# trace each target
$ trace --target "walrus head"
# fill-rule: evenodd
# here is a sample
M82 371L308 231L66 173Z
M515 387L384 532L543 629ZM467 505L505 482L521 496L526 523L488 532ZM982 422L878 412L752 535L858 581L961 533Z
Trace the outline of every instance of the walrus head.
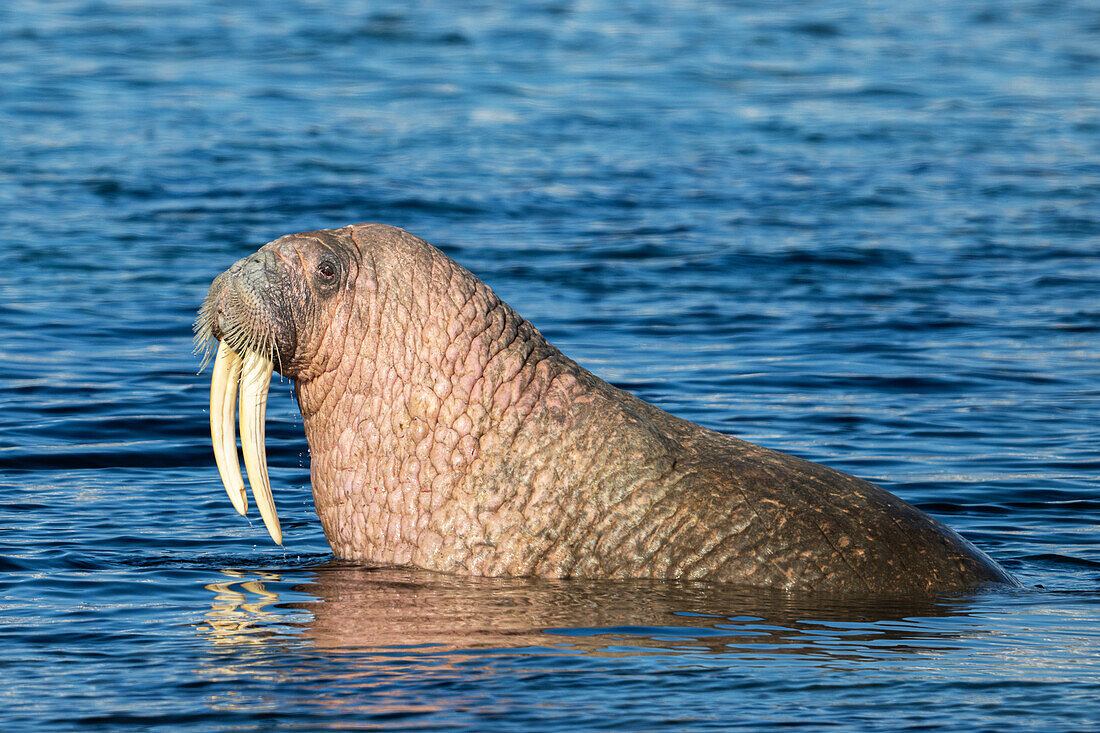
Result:
M271 537L281 545L282 534L271 493L264 447L266 397L273 370L293 380L311 451L311 470L315 504L331 544L344 556L360 556L373 528L392 546L398 533L408 537L418 519L409 519L403 529L391 516L364 518L385 501L366 508L364 490L398 496L408 518L449 495L452 481L475 455L482 428L512 402L511 391L484 389L486 370L504 382L538 363L530 354L554 349L477 278L427 242L403 230L377 223L283 236L237 262L215 279L195 321L197 351L205 348L204 363L215 353L210 400L211 432L219 473L236 510L244 515L248 502L236 454L235 420L238 402L242 451L252 493Z
M235 509L244 516L248 504L236 454L235 422L239 390L241 442L250 485L265 525L276 543L282 543L282 535L270 488L264 442L264 424L268 387L274 370L295 381L308 380L332 367L330 356L344 354L342 334L347 334L355 309L353 284L357 282L363 254L347 228L286 236L268 244L254 254L240 260L214 280L195 323L197 349L204 350L204 367L216 347L211 385L210 410L211 431L218 470Z

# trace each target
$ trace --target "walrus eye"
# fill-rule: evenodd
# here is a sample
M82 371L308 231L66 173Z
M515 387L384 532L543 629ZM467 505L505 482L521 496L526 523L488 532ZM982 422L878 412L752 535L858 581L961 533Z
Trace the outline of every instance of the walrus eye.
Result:
M318 293L324 296L328 296L335 292L337 288L338 272L338 266L330 260L326 259L320 261L315 268L315 282Z

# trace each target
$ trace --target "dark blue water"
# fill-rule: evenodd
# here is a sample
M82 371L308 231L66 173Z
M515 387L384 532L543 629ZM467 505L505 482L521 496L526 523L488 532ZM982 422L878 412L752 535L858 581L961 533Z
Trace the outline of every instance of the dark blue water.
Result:
M1100 9L1093 2L613 2L411 3L56 0L0 6L0 670L0 729L249 729L347 727L505 730L812 729L1092 729L1100 722ZM207 381L191 352L191 321L211 279L233 261L281 234L371 220L403 226L437 244L484 279L559 346L600 375L683 417L871 479L953 525L1020 578L1026 589L899 605L801 600L701 585L480 580L334 564L311 509L306 446L288 383L273 386L267 444L287 549L272 545L261 523L238 518L221 487L207 441Z

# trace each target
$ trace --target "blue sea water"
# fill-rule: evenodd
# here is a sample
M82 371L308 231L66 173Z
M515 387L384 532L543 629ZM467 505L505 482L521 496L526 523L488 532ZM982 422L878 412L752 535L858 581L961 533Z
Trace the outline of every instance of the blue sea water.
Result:
M1100 8L1091 0L888 3L552 0L491 3L310 1L16 0L0 5L0 553L0 730L384 728L438 730L1091 730L1100 724ZM268 456L287 545L273 546L260 522L237 517L222 490L208 445L207 382L191 352L191 321L211 279L234 261L281 234L371 220L400 225L434 242L489 283L560 348L606 379L691 420L870 479L944 520L1012 571L1025 587L903 604L801 599L700 584L485 580L344 565L332 559L311 509L306 445L288 383L275 382L269 407Z

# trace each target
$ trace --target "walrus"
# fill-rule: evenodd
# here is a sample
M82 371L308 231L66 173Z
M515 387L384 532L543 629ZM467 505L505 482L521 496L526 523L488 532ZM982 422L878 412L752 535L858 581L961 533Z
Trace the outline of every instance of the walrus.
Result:
M266 465L264 427L267 393L273 370L292 380L310 451L312 498L335 557L366 564L404 566L482 576L511 576L704 580L781 590L873 595L931 595L962 592L985 583L1017 584L1006 571L953 530L878 486L834 470L682 420L602 380L559 351L477 277L433 246L404 230L376 223L283 236L237 262L213 281L195 323L196 343L214 357L210 404L211 434L218 471L236 510L244 515L248 502L236 454L235 415L239 392L241 445L250 486L263 521L276 543L283 543Z

